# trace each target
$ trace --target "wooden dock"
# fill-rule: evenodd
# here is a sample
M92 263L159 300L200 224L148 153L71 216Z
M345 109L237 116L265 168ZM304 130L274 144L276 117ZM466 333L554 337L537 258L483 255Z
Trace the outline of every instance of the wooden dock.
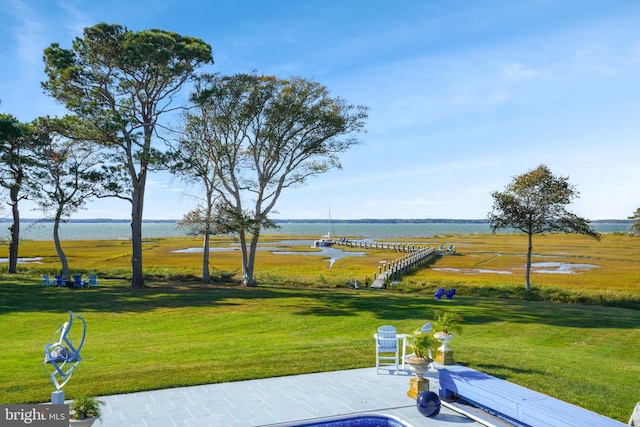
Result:
M387 243L383 243L367 241L353 241L346 239L341 239L337 244L355 248L378 250L387 250L404 254L398 258L392 261L378 267L378 271L374 273L374 280L370 287L373 288L385 288L391 280L398 279L404 274L425 263L430 259L436 256L440 256L444 253L432 246L424 245Z

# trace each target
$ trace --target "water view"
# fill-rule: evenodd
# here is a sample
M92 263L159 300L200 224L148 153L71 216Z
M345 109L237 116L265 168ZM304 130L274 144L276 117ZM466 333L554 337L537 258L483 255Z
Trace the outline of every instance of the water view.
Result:
M380 222L336 222L332 224L320 222L279 222L279 229L265 230L263 234L309 235L316 236L329 232L336 237L362 238L375 240L430 237L437 235L458 234L491 233L489 225L485 222ZM131 230L129 222L70 222L60 225L60 235L62 240L108 240L129 239ZM143 237L148 238L179 237L187 235L185 230L178 228L175 222L144 222L142 227ZM21 226L21 239L38 240L53 240L53 223L23 222ZM628 232L631 221L605 221L592 224L597 231L604 233ZM0 222L0 239L8 239L10 222ZM504 232L513 232L513 230L505 230Z

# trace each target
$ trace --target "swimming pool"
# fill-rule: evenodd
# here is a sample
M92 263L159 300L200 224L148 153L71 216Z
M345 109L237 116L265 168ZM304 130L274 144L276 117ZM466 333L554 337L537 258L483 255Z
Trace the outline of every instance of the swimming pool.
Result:
M281 424L275 425L278 427L414 427L413 425L395 416L378 414L360 414L355 415L314 419Z

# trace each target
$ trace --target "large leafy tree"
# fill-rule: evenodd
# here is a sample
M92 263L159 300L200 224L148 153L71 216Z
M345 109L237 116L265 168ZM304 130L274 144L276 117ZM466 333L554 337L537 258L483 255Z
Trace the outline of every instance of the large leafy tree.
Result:
M268 217L283 190L304 183L308 178L340 167L339 155L359 141L352 134L363 130L367 113L365 107L351 105L339 98L330 96L328 89L316 82L296 77L287 80L253 73L228 76L204 75L191 98L199 108L193 110L188 123L199 128L200 144L205 147L217 165L215 172L218 178L216 187L234 230L239 236L242 253L242 269L245 285L255 286L254 273L255 253L262 228L275 225Z
M171 171L179 176L187 182L195 184L203 190L204 194L195 196L199 201L197 208L189 212L178 222L178 226L187 230L188 234L203 236L203 254L202 277L204 283L211 283L210 265L210 236L231 231L224 204L219 202L216 189L218 180L216 169L218 165L217 159L213 155L213 151L204 141L208 141L206 122L198 119L207 113L200 108L201 114L184 112L185 124L182 135L177 145L172 148L169 158L169 163Z
M105 159L104 153L85 141L77 141L63 137L58 130L68 127L64 120L50 119L41 118L35 123L43 143L37 147L36 153L41 162L40 167L34 171L35 182L31 188L32 198L43 211L45 219L53 220L53 233L54 243L61 265L61 271L63 279L69 279L70 275L68 260L62 246L59 233L61 223L84 206L89 199L106 195L107 191L102 184L108 182L107 175L112 175L103 166Z
M488 217L493 232L503 228L513 228L524 232L528 237L528 243L526 273L526 290L531 291L530 278L531 260L533 245L533 235L548 232L561 232L583 234L599 239L600 235L589 225L589 221L568 211L567 207L579 194L575 188L569 182L567 177L555 177L546 165L541 165L536 168L514 178L502 192L496 191L491 194L494 200L493 208Z
M40 143L37 132L34 131L34 125L27 123L22 123L12 116L7 114L0 114L0 185L8 194L8 201L12 214L12 222L9 228L10 232L8 268L8 273L16 274L19 249L20 231L20 215L19 202L29 197L29 189L32 183L33 170L39 163L34 150Z
M148 172L163 162L161 152L152 142L162 129L161 117L177 108L172 101L199 66L212 62L211 46L199 39L157 29L134 32L122 26L102 23L84 30L84 37L74 39L71 49L65 49L54 43L44 51L44 60L48 81L43 83L44 90L61 102L84 123L75 138L94 142L111 151L111 163L120 165L124 179L118 183L112 181L110 189L117 190L115 196L131 202L132 252L132 287L144 287L142 263L142 224L145 189Z

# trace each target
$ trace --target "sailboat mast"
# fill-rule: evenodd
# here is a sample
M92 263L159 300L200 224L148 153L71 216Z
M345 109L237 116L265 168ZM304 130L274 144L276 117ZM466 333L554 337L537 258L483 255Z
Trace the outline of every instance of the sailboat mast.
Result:
M329 221L331 228L332 235L333 235L335 239L335 230L332 222L330 206L329 204Z

